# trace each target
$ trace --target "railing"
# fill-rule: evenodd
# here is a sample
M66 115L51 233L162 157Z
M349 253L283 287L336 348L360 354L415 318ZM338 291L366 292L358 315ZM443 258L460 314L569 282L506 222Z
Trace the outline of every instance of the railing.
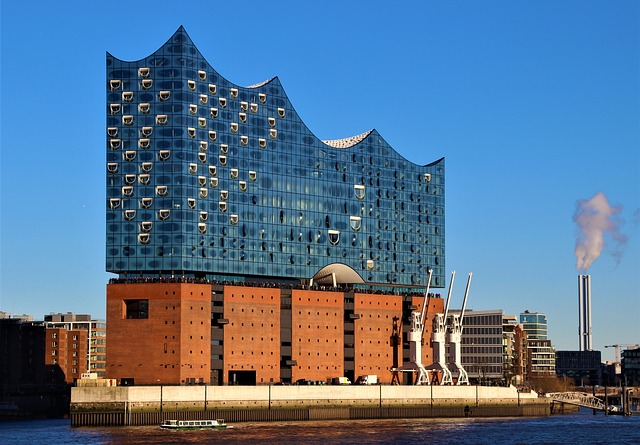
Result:
M581 392L563 392L561 393L548 393L546 396L554 401L560 402L603 411L617 411L617 407L607 407L602 400L590 394Z

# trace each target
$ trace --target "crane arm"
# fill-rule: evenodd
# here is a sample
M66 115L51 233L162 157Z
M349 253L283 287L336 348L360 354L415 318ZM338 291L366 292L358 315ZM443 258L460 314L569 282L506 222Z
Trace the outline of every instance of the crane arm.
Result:
M420 318L422 325L422 330L424 333L424 323L427 312L428 305L429 301L429 296L428 298L429 292L431 279L433 270L429 268L428 273L428 280L422 307Z

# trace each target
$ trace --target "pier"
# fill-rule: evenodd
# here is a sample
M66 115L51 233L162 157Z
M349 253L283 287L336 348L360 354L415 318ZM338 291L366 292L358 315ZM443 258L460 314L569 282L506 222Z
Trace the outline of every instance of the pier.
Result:
M520 392L514 387L452 386L402 386L382 385L360 386L266 386L170 386L73 388L71 399L71 423L74 427L93 426L159 425L164 419L199 420L207 418L224 418L228 423L270 421L441 417L487 417L550 416L550 398L541 398L534 392Z

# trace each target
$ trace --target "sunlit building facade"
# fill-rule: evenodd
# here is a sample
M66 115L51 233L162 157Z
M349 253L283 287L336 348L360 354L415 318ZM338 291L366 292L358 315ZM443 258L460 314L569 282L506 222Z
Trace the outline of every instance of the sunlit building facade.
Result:
M375 129L345 139L319 140L303 122L276 77L244 88L224 78L205 60L182 27L158 51L138 61L125 62L107 53L106 74L106 270L119 275L107 289L107 319L111 330L107 372L109 378L131 377L143 381L171 380L182 383L270 382L300 378L318 379L391 368L390 334L394 318L407 322L409 312L421 304L429 270L433 270L431 288L444 287L445 253L445 197L444 158L422 166L404 159ZM137 338L155 362L149 369L161 370L162 378L154 379L127 349L128 333L142 330L151 334ZM364 333L365 318L368 332L376 332L375 347Z

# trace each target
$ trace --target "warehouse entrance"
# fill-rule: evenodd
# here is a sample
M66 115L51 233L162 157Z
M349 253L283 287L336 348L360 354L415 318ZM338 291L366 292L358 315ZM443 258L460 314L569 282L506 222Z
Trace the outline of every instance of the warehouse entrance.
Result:
M235 370L233 371L229 371L229 375L228 382L229 385L238 385L251 386L256 385L256 371L239 371Z

